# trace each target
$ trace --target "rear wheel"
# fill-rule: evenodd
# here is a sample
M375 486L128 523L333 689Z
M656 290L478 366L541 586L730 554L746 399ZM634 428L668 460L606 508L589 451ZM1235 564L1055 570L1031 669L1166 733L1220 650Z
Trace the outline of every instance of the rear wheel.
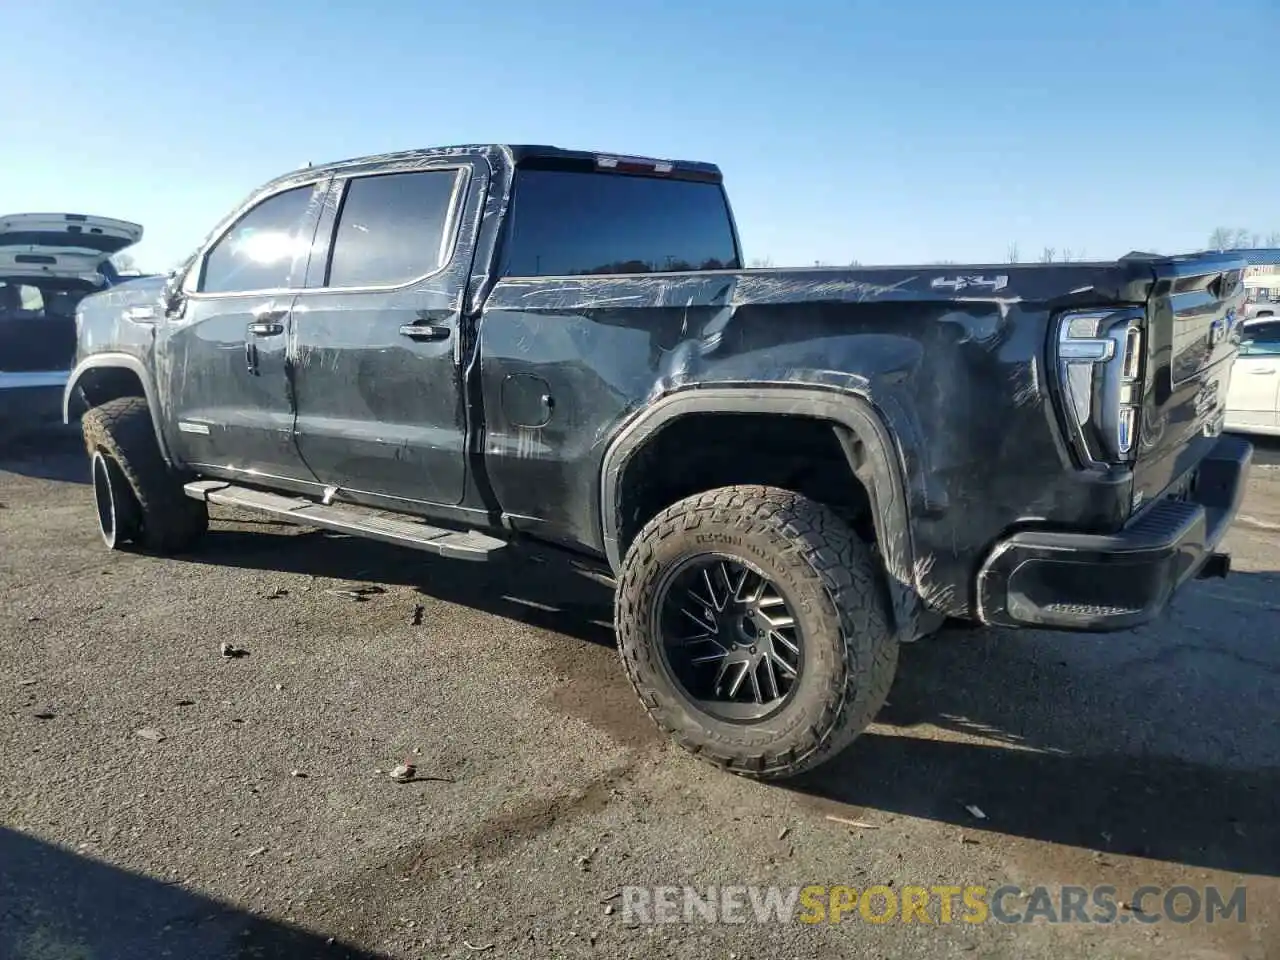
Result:
M178 553L191 547L208 529L207 505L185 496L180 479L162 458L146 401L138 397L122 397L88 410L82 420L83 435L90 458L100 534L110 549L119 549L127 543L160 553Z
M883 578L872 552L830 509L788 490L736 485L699 494L670 506L646 525L627 552L618 585L615 619L624 666L646 709L662 729L702 758L739 774L777 780L809 770L838 753L870 723L886 698L896 669L897 643L889 624Z

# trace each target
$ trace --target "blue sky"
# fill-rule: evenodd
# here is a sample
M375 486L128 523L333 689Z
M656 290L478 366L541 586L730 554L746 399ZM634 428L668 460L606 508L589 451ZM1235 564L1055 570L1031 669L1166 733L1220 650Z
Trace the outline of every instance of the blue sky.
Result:
M45 210L97 213L142 222L147 236L134 252L143 268L166 269L191 251L213 224L258 184L292 167L392 149L476 141L531 142L718 162L724 171L747 254L784 264L1003 260L1011 242L1030 260L1046 245L1107 259L1136 248L1175 252L1201 248L1216 225L1280 232L1280 4L1273 0L1074 0L1070 3L994 0L647 2L488 0L484 3L233 0L189 6L137 0L45 0L10 5L5 14L7 96L0 99L0 213Z

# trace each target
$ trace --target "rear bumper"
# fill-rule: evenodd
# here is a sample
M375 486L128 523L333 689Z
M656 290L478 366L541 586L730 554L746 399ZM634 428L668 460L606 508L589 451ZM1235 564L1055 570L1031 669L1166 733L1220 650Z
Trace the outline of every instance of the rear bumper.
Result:
M1022 531L998 542L976 578L979 619L991 625L1102 632L1129 629L1158 617L1180 585L1193 577L1226 576L1230 559L1215 550L1239 510L1252 458L1252 445L1239 437L1223 436L1198 466L1188 492L1181 498L1169 496L1157 501L1116 534L1100 535L1050 531Z
M12 372L0 371L0 391L48 388L64 389L69 379L70 370L60 371L22 371Z
M0 372L0 434L8 436L14 431L62 419L62 398L70 371Z

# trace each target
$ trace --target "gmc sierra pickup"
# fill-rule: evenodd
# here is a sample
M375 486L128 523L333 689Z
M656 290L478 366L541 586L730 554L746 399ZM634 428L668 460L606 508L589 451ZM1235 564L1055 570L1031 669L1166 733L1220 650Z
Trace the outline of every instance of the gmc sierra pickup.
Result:
M1129 256L1110 263L746 271L734 222L716 166L524 146L466 146L369 157L292 172L259 189L219 225L180 271L88 297L77 312L79 351L63 404L68 423L81 412L101 536L108 546L170 552L189 550L208 527L207 503L252 508L305 524L476 562L526 544L572 552L616 583L615 625L625 671L656 724L703 758L746 776L780 779L814 767L844 747L873 719L892 682L900 644L928 635L948 617L1008 627L1110 632L1150 621L1189 578L1227 575L1229 560L1216 548L1238 508L1251 458L1249 443L1220 434L1236 346L1244 263L1231 255Z

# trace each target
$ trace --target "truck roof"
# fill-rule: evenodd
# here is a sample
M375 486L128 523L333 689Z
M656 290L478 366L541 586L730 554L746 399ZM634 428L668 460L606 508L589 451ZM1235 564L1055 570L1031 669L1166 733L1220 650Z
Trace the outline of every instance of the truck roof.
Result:
M547 145L511 144L464 144L458 145L423 148L362 156L301 168L278 177L266 186L273 188L295 181L300 182L335 173L406 171L440 159L482 157L510 167L532 160L543 160L598 165L602 159L628 166L661 168L665 165L680 173L718 182L723 178L718 165L706 162L655 158L626 154L570 149Z

